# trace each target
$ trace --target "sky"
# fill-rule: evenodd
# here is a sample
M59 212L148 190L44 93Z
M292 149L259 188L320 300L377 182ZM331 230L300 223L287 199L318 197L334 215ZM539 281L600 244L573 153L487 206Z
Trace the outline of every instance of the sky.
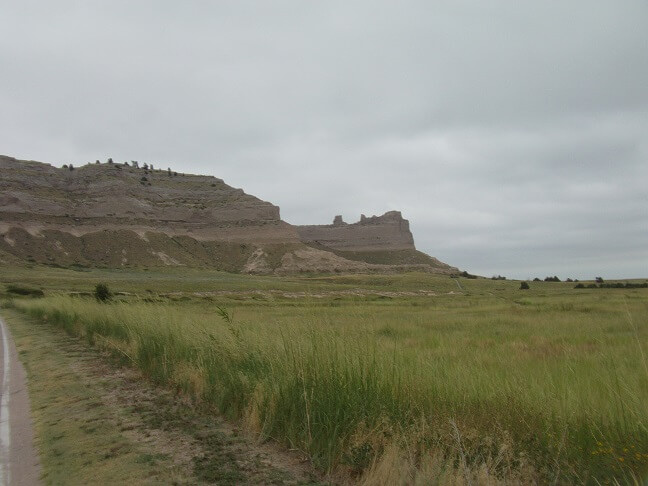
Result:
M561 278L648 278L648 3L644 0L586 0L532 2L516 0L288 1L186 1L0 0L0 154L51 163L79 165L97 159L136 160L183 172L213 175L281 208L282 219L294 224L329 224L338 213L348 222L398 209L410 223L418 249L471 273L522 279L557 275Z

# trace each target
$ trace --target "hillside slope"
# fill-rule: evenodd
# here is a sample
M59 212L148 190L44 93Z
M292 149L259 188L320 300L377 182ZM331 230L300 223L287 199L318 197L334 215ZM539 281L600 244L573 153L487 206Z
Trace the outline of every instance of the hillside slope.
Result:
M417 269L427 271L450 273L457 270L433 259L411 258L415 251L411 234L405 220L396 212L364 221L359 231L352 225L320 243L314 238L304 237L305 227L296 227L281 220L279 207L226 185L223 180L209 176L180 174L170 171L117 163L90 164L76 168L57 168L47 164L0 156L0 263L28 262L64 266L99 266L106 267L179 265L202 266L233 272L264 273L327 272L385 272ZM402 244L383 244L399 239L395 236L396 226L402 226ZM310 233L321 231L315 225Z

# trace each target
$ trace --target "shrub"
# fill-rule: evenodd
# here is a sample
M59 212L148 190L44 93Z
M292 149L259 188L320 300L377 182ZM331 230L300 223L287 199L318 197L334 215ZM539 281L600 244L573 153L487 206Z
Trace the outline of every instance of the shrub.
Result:
M13 284L9 284L6 288L7 293L24 296L41 297L45 294L43 291L39 289L23 286Z
M636 283L626 282L625 284L621 282L614 283L601 283L597 288L616 289L627 289L644 288L648 288L648 283Z
M530 288L528 283L526 281L522 281L520 285L520 290L528 290Z
M95 286L94 296L98 300L96 301L105 302L112 298L112 294L109 289L107 285L103 283L100 283Z
M584 289L585 287L586 286L582 283L579 283L573 288L578 289Z

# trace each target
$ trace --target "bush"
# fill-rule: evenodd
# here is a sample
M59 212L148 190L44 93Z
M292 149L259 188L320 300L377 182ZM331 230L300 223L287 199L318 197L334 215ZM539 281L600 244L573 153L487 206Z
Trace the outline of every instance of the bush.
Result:
M648 283L636 283L626 282L625 284L621 282L617 282L615 283L602 283L598 285L598 288L617 289L629 289L644 288L648 288Z
M39 289L17 285L9 284L6 288L7 293L24 296L41 297L45 294L43 291Z
M520 285L520 290L526 290L530 288L528 283L526 281L522 281Z
M109 289L107 285L103 283L100 283L95 286L94 296L98 300L96 301L105 302L112 298L112 294Z
M464 271L459 275L469 279L477 279L477 276L475 275L470 274L466 271Z

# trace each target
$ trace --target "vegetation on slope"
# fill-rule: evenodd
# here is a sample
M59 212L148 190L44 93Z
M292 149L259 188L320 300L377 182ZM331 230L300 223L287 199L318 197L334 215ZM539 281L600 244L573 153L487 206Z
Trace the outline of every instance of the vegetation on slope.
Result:
M336 250L327 248L327 250L347 259L355 261L361 261L372 264L391 265L429 265L435 268L447 268L447 265L424 253L414 249L398 250L351 251Z

